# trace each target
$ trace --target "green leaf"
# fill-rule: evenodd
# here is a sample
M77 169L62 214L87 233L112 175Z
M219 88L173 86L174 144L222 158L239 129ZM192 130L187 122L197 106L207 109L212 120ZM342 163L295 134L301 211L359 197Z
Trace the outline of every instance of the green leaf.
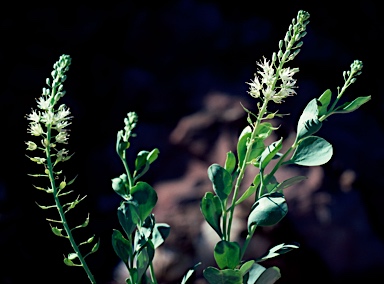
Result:
M291 250L299 248L299 244L297 243L288 244L282 243L272 248L264 255L256 260L258 262L264 261L264 260L272 258L286 253L291 251Z
M203 272L203 274L208 283L213 284L242 284L243 282L243 277L240 271L240 270L229 269L219 270L217 268L211 267L207 267Z
M319 121L318 116L318 110L317 99L312 99L308 104L300 117L297 127L297 134L296 141L300 141L300 140L313 134L319 130L323 124Z
M138 207L137 203L136 203L132 201L126 201L122 202L117 211L118 219L120 224L124 230L128 237L129 236L133 233L133 232L139 222L139 218Z
M157 159L160 152L156 147L155 149L154 149L149 153L147 157L147 162L148 160L149 164L151 164Z
M262 273L262 274L257 280L255 283L256 284L272 284L276 282L277 280L281 278L281 276L279 268L275 267L271 267Z
M168 236L170 232L171 227L167 224L163 223L157 223L154 228L152 236L152 241L155 249L161 245L165 240Z
M248 230L250 231L252 225L263 226L269 226L277 224L288 212L288 207L284 198L283 194L276 192L272 193L263 195L259 200L258 199L252 207L251 212L248 218Z
M254 260L250 260L242 264L242 267L241 265L240 270L243 276L249 272L249 271L252 267L255 262Z
M328 89L318 98L318 102L320 102L318 105L318 117L320 117L327 114L328 110L328 107L330 103L332 95L332 92Z
M132 254L132 246L128 240L124 238L120 231L115 229L113 230L112 239L112 245L115 252L118 257L126 264L127 264L129 259Z
M220 201L218 197L216 196L211 192L206 192L202 200L200 205L201 211L204 217L207 222L216 232L222 238L222 234L220 226L220 218L222 214L222 210Z
M138 173L143 167L145 168L150 163L147 160L149 153L148 151L140 151L137 155L135 162L135 172Z
M240 262L240 254L241 250L240 247L237 242L231 242L222 240L217 243L214 249L214 257L216 261L216 262L220 269L234 269Z
M220 199L220 200L225 201L228 197L232 190L232 179L231 174L218 164L212 164L208 169L208 176L211 181L213 185L213 188L215 192Z
M201 263L200 261L199 263L195 264L192 268L188 270L186 274L184 275L182 279L181 284L186 284L190 277L192 276L196 269Z
M227 151L227 155L224 168L231 174L232 174L236 166L236 158L233 152L229 151L228 153Z
M237 144L238 163L240 167L243 164L245 157L248 145L249 142L250 144L250 140L252 133L252 128L248 125L242 132L239 138L238 145ZM263 126L257 129L260 130L259 137L253 142L251 151L249 156L246 162L257 159L263 151L265 147L264 142L264 134L266 133L262 132L267 130L267 128L262 124Z
M157 194L153 188L147 183L143 182L138 182L131 190L131 194L133 198L134 201L137 202L138 206L138 214L141 220L144 221L149 215L152 211L157 202Z
M303 180L307 179L307 177L305 176L297 176L290 178L278 184L276 188L276 191L280 191L284 190L284 189L289 187L302 181Z
M293 163L298 165L307 166L317 166L322 165L328 162L331 158L333 154L333 149L331 144L324 139L320 137L314 136L309 136L302 140L296 149L290 160L283 164Z
M265 168L272 159L277 155L278 151L280 151L282 147L282 143L283 139L281 137L281 139L272 143L272 144L265 148L261 155L259 165L260 169L265 169Z
M257 263L253 263L250 269L249 268L248 278L246 283L249 284L254 284L257 280L262 274L262 273L266 271L266 268L262 266Z
M335 114L336 113L348 113L354 111L367 102L371 99L371 96L367 96L363 97L359 97L354 100L351 102L344 103L344 104L336 108Z
M155 250L151 241L148 241L146 246L140 251L137 257L137 270L139 283L142 283L141 278L146 276L145 273L147 270L150 263L153 259Z
M236 206L248 198L253 194L255 193L259 185L261 180L260 179L260 174L257 174L254 179L253 183L252 184L242 195L236 202L235 204Z

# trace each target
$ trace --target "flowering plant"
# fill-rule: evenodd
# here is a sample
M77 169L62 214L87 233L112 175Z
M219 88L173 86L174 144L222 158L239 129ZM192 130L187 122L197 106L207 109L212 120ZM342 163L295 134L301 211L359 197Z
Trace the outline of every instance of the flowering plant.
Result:
M202 197L200 208L206 221L220 239L215 245L213 253L217 266L205 268L203 274L208 283L273 283L280 278L280 270L276 267L265 268L259 263L265 260L288 252L299 247L298 243L283 243L272 248L263 256L253 259L244 259L244 255L257 228L277 224L289 211L284 195L284 189L307 178L303 176L295 176L282 181L276 179L275 174L281 166L292 164L303 166L317 166L325 164L331 159L333 152L332 145L324 139L314 135L331 115L352 112L371 99L370 96L356 98L351 102L338 104L341 97L361 72L363 66L361 61L356 60L350 65L350 70L343 73L344 81L343 87L338 89L336 99L328 89L321 96L310 101L305 108L298 122L296 137L293 144L283 153L283 138L266 146L266 141L276 129L268 120L281 115L277 112L271 112L267 109L271 103L283 103L286 98L296 94L296 81L293 77L300 69L285 66L299 54L309 21L309 13L301 10L293 20L283 40L279 40L279 51L273 53L270 61L265 58L257 64L259 68L249 84L249 95L259 100L257 115L245 108L248 123L239 136L236 153L228 151L224 165L214 164L208 168L208 177L212 184L213 191L208 192ZM153 187L141 180L159 154L159 149L140 151L137 155L133 166L128 164L127 155L131 137L135 136L133 131L139 121L135 112L129 112L124 120L124 129L117 132L116 152L122 162L125 172L112 180L112 188L122 199L117 211L118 219L123 231L114 228L112 235L112 245L116 253L126 266L129 273L126 283L157 283L153 263L156 248L162 244L170 233L170 227L164 223L156 223L155 217L152 211L157 202L157 193ZM70 266L82 266L92 284L96 282L85 260L87 256L97 251L100 242L95 243L86 255L79 248L94 241L94 236L79 244L73 239L72 231L87 226L89 222L89 215L83 224L70 228L65 215L86 197L77 196L73 201L62 203L62 199L74 192L66 189L74 180L67 182L65 178L61 178L62 171L57 169L58 163L68 161L71 156L67 150L60 145L68 143L69 136L67 128L71 123L69 107L58 103L65 93L62 86L72 59L67 55L63 55L54 65L54 69L51 74L53 81L48 78L46 82L49 88L43 88L42 96L37 100L38 110L33 110L27 117L29 124L28 133L42 140L40 146L32 141L26 142L28 151L40 151L44 154L29 157L32 161L44 166L44 174L34 174L30 176L48 178L49 185L45 187L34 186L38 189L53 195L54 205L45 206L37 205L43 209L57 208L59 219L49 219L53 233L70 241L73 251L64 257L64 263ZM247 235L241 243L234 241L231 235L235 209L239 204L250 199L254 200L247 219ZM241 193L240 189L248 168L256 168L257 172L251 184L246 184L246 190ZM198 264L185 274L182 283L186 283L198 265Z

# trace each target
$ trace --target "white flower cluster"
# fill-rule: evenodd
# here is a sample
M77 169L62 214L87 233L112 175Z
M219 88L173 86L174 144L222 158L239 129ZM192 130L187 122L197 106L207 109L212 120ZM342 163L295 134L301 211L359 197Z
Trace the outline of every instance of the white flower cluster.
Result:
M296 19L293 19L284 39L279 42L279 50L277 54L273 52L272 60L268 62L265 58L257 64L259 69L249 84L251 89L248 92L252 97L261 98L265 101L273 101L276 103L281 103L285 98L296 94L295 89L296 80L292 76L300 70L296 68L283 67L285 63L294 59L296 55L300 52L300 48L303 43L301 40L306 34L305 28L308 23L309 13L302 11L300 11ZM285 51L283 51L283 47L285 47Z
M39 110L32 109L31 113L26 116L29 121L28 133L34 136L41 136L42 147L38 147L34 142L30 141L26 142L27 146L27 150L32 151L39 149L46 152L47 147L52 148L56 147L56 143L67 144L69 136L68 130L65 128L71 124L70 110L64 103L58 107L56 107L58 100L66 94L63 90L63 83L66 78L65 72L68 71L72 59L67 55L62 55L59 60L59 61L54 64L54 69L51 74L53 80L51 85L48 77L46 81L49 88L43 88L43 92L40 98L37 99L37 106ZM64 149L57 150L55 163L69 159L68 152ZM29 159L40 164L45 163L45 158L34 157ZM52 130L56 130L56 135L52 135Z

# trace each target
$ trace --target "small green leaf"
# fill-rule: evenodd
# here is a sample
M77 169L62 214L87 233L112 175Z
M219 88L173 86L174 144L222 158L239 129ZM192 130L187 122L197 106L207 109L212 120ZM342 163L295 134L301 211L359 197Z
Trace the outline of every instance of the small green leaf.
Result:
M113 230L112 239L112 245L115 252L120 259L126 264L127 264L129 259L132 254L132 246L128 240L124 238L120 231L115 229Z
M285 164L291 163L304 166L317 166L322 165L328 162L331 158L333 154L333 149L331 144L324 139L320 137L314 136L309 136L302 140L296 149L290 160L284 163Z
M249 126L248 126L244 128L239 137L237 147L238 162L240 167L242 165L244 160L247 147L247 142L252 132L252 128Z
M145 273L147 270L150 263L153 259L155 250L151 241L148 241L146 246L140 251L137 257L137 266L138 278L139 282L137 283L143 283L141 280L142 277L145 277Z
M213 188L215 192L220 199L220 200L225 201L228 197L232 190L232 178L229 172L224 169L224 168L217 164L212 164L208 169L208 176L211 181L213 185Z
M284 198L283 194L276 192L272 193L263 195L260 199L256 201L252 208L251 212L248 218L248 230L251 230L252 225L263 226L271 226L276 224L286 215L288 211L288 207Z
M137 155L137 157L135 161L135 172L138 173L141 169L146 167L150 163L147 160L149 153L148 151L140 151Z
M319 120L318 117L318 110L317 99L312 99L308 104L300 117L297 127L297 134L296 141L299 141L304 138L315 133L316 132L321 128L322 124Z
M242 273L238 270L230 269L218 270L217 268L211 267L207 267L203 272L203 274L208 283L213 284L242 284L243 282L243 278Z
M230 174L232 174L236 166L236 158L233 152L229 151L228 153L227 151L227 155L224 167Z
M72 180L67 183L67 186L71 185L76 179L77 178L77 174Z
M222 210L220 201L218 197L216 196L211 192L206 192L202 200L200 205L201 211L204 217L207 222L216 232L222 238L222 234L220 226L220 218L222 214Z
M167 224L163 223L156 223L152 235L152 241L155 249L161 245L165 240L168 236L170 232L171 227Z
M184 275L182 279L181 284L186 284L190 277L192 276L196 269L201 263L200 261L199 263L195 264L192 268L188 270L186 274Z
M291 250L299 248L299 244L297 243L287 244L283 243L281 244L276 246L272 248L264 255L256 260L258 262L259 262L275 257L286 253L291 251Z
M363 97L359 97L354 100L351 102L344 103L344 104L336 108L335 114L336 113L347 113L352 112L359 108L359 107L367 102L371 99L371 96L367 96Z
M276 188L276 191L281 191L285 189L306 179L308 178L305 176L296 176L291 178L290 178L278 184Z
M234 269L240 262L240 251L241 251L240 247L237 242L231 242L222 240L217 243L214 249L214 257L216 261L216 262L220 269Z
M138 214L141 220L143 221L149 216L157 202L158 196L157 198L157 194L155 191L148 183L142 182L138 182L131 190L131 194L133 198L134 201L137 202L138 206Z
M254 260L250 260L246 262L241 265L240 270L243 276L249 272L249 271L252 267L255 262Z
M242 195L236 202L235 204L236 206L248 198L253 194L255 193L260 183L260 174L257 174L252 184Z
M332 92L328 89L318 98L318 102L320 102L320 104L318 104L318 117L320 117L327 114L328 111L327 110L331 100L332 94Z
M264 271L260 277L259 277L255 283L256 284L272 284L276 282L277 280L281 278L281 276L279 268L275 267L270 267L265 271Z
M154 149L148 154L147 159L149 163L150 164L151 164L157 159L160 152L156 147L155 149Z
M261 155L259 165L260 169L265 169L265 168L272 159L277 155L278 151L280 151L282 147L282 143L283 139L281 137L281 139L272 143L272 144L265 148Z
M266 268L262 266L257 263L253 263L250 269L249 268L248 278L246 283L249 284L254 284L257 280L262 274L262 273L266 271Z
M127 235L128 236L130 236L133 232L139 222L139 219L138 206L135 202L131 201L125 201L123 202L122 202L118 209L117 213L119 222L122 227Z

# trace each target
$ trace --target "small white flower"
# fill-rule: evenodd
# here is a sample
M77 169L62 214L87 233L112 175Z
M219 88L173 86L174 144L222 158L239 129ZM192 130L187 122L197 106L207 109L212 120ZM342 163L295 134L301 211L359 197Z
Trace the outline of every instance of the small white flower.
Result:
M40 113L38 113L34 110L32 110L32 113L27 116L27 120L30 120L34 122L39 122L40 120Z
M70 112L68 107L67 109L65 105L61 105L58 110L58 111L55 115L55 121L60 122L58 121L67 120L71 118L67 116L72 112Z
M47 112L43 112L41 119L41 121L45 123L47 126L47 124L51 124L54 123L54 115L52 111L45 111Z
M47 110L50 106L50 99L49 97L45 99L44 97L40 97L37 101L38 107L43 110Z
M260 70L257 72L261 75L262 79L261 81L263 84L270 85L271 85L274 80L274 73L275 73L272 62L270 65L269 60L268 62L264 56L264 62L262 62L258 63L258 66L261 67L262 71Z
M29 142L25 142L27 146L27 150L32 151L37 149L37 145L33 142L31 141L27 141Z
M62 131L58 133L55 138L57 143L61 143L66 144L68 139L68 135L67 132L63 131Z
M64 128L71 124L72 123L65 120L63 121L61 121L56 124L54 128L58 131L60 132L63 131Z
M39 136L43 134L44 132L42 127L40 123L35 122L31 122L30 125L29 130L28 128L28 133L29 133L35 136Z
M46 159L44 158L36 157L32 157L34 158L30 158L30 160L37 163L37 164L41 164L45 163Z

